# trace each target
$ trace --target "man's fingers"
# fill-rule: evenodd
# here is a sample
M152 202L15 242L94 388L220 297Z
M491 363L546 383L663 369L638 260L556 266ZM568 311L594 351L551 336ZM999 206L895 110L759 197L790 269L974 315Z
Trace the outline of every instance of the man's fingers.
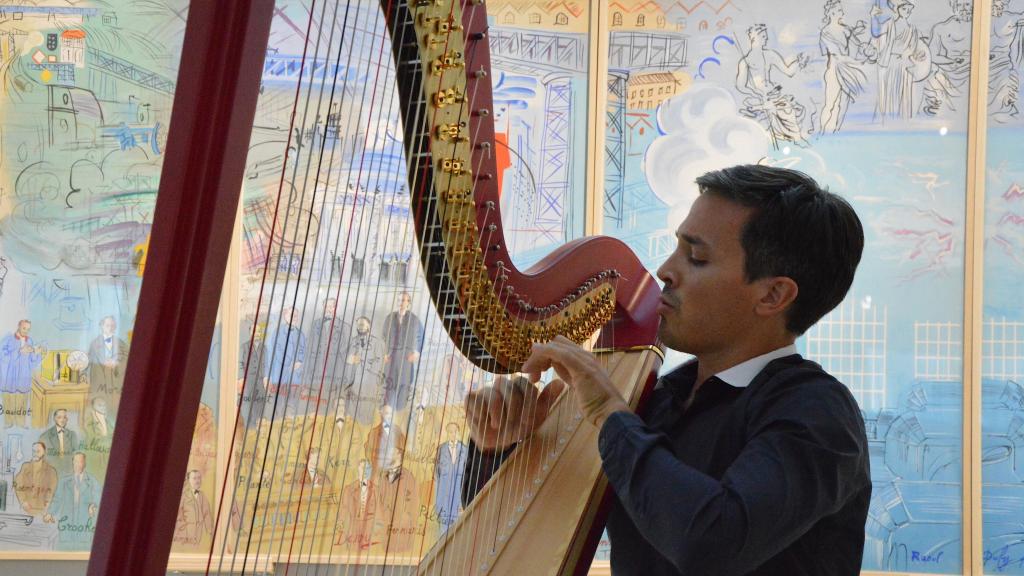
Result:
M575 376L583 374L590 369L594 363L593 355L563 336L558 336L553 340L544 344L534 344L530 356L521 369L531 375L531 380L535 381L539 379L539 374L549 368L554 368L559 377L571 383Z
M502 410L504 402L504 398L499 386L495 386L483 391L486 399L486 411L488 419L488 424L489 428L494 429L498 428L501 417Z

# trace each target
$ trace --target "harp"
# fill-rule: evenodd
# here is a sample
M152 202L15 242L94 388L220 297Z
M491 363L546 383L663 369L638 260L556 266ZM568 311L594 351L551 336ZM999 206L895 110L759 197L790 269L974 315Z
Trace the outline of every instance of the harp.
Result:
M318 168L301 182L296 167L323 164L337 94L322 95L340 82L336 76L317 85L297 83L281 169L264 278L281 273L274 246L302 247L296 279L265 280L266 302L256 312L272 315L267 330L284 336L258 351L250 346L232 448L235 452L215 513L220 532L209 551L208 572L265 569L266 562L414 566L419 574L568 574L586 571L602 526L601 505L607 498L596 447L597 430L577 414L572 397L564 394L540 428L516 448L470 504L432 540L413 518L405 534L395 519L421 511L402 509L402 499L417 499L416 490L402 488L403 468L382 465L376 492L392 491L381 515L341 519L346 497L372 499L370 482L348 495L321 473L311 453L340 449L324 435L341 393L332 382L341 359L326 353L302 368L287 353L302 337L291 330L296 305L309 295L310 283L302 284L305 259L324 258L325 251L307 246L312 230L325 225L292 199L315 197L334 184L318 181ZM416 238L418 262L434 316L459 357L488 373L514 373L528 356L531 344L562 334L580 343L590 340L632 406L639 405L661 361L656 337L658 286L625 244L603 236L564 244L528 270L519 270L512 262L502 231L493 124L486 8L483 0L380 0L379 15L386 31L375 54L393 64L378 72L393 76L402 125L403 169ZM90 574L162 574L166 570L191 437L166 430L191 431L245 168L273 3L267 0L192 2L156 212L121 409L89 570ZM309 11L308 30L318 30L298 65L300 79L318 75L316 50L343 51L346 5L315 1ZM377 541L340 547L331 537L369 522L379 529ZM390 450L409 453L408 437L381 431L365 453L372 460L387 441ZM310 136L296 120L314 99L325 104ZM245 402L245 389L261 391L258 410ZM400 401L393 409L411 423L415 412ZM281 452L305 455L300 461L264 457ZM285 435L302 444L300 449L283 448ZM324 347L335 342L333 316ZM327 285L338 281L330 264Z

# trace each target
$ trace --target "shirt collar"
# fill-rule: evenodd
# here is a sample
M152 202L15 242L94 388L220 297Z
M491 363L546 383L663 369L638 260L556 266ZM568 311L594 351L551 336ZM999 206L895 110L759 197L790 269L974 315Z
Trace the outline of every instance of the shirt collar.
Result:
M713 375L732 387L741 388L747 387L760 372L772 361L776 359L798 354L796 344L792 344L753 358Z

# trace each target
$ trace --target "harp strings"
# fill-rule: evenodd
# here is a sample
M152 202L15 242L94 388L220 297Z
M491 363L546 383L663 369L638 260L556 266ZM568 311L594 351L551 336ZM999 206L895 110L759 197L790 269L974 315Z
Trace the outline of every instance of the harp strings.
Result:
M337 116L338 130L343 129L339 120L350 92L348 82L355 77L351 72L365 57L364 52L372 53L372 42L361 42L356 48L351 41L347 43L348 65L340 66L346 36L359 34L361 23L369 19L358 11L366 8L366 2L346 3L340 20L342 31L334 60L334 78L330 81L327 114L323 114L322 105L327 78L321 80L315 111L311 111L314 88L315 64L320 62L321 40L325 21L331 23L325 53L329 54L334 44L335 30L340 11L339 2L335 2L328 18L328 1L319 5L320 21L312 48L313 54L309 63L310 40L305 42L294 106L291 116L288 139L270 232L270 239L257 301L254 323L246 356L246 365L242 379L242 397L248 388L262 387L263 371L257 369L257 382L251 382L250 364L254 362L254 355L264 357L255 359L257 366L265 359L277 371L270 376L271 393L265 400L270 403L269 417L255 411L254 403L250 403L248 418L243 415L241 401L236 412L236 425L232 437L232 447L236 446L237 437L241 431L240 448L237 452L237 472L240 478L245 478L244 487L237 480L231 490L230 506L225 506L226 484L222 488L215 526L225 526L220 553L221 570L227 556L231 556L229 571L235 571L237 555L242 552L242 568L264 556L271 557L277 561L312 560L316 551L317 561L324 560L324 547L328 564L335 549L321 539L321 550L315 550L317 537L310 537L311 522L304 522L299 532L299 517L311 516L318 521L322 512L334 510L333 524L336 532L342 524L341 516L342 508L337 501L325 503L323 496L316 498L314 487L307 485L307 475L302 473L300 482L285 482L275 475L275 471L295 467L304 469L313 453L332 454L336 453L335 442L345 451L344 461L350 462L357 449L354 445L358 439L350 427L348 443L344 445L346 433L330 425L332 408L336 407L344 391L337 383L339 368L347 369L341 354L330 355L330 348L335 344L334 331L342 328L334 325L336 317L344 327L346 319L354 322L362 295L363 283L345 291L343 305L341 301L345 267L341 265L336 283L333 263L327 267L330 271L327 283L329 293L333 290L337 310L329 311L325 303L323 313L332 312L325 350L320 354L325 339L319 334L311 357L324 360L315 370L313 381L309 379L310 369L287 366L284 358L279 362L277 356L282 355L277 337L284 330L283 348L286 352L293 343L292 322L296 327L305 325L306 310L319 308L310 304L311 295L315 304L324 271L322 266L316 283L302 277L307 267L313 270L317 258L326 258L329 251L307 246L309 236L331 239L336 218L324 216L332 202L321 196L319 224L314 234L310 233L320 190L330 191L337 146L331 148L326 170L323 166L328 134L338 85L337 72L343 68L347 73L342 81ZM348 170L348 189L341 189L340 179L334 188L335 194L342 194L351 189L355 171L354 197L346 228L342 219L338 221L339 229L331 253L340 255L347 260L351 253L348 248L354 243L355 251L369 247L371 231L363 225L366 209L359 210L360 195L381 181L381 174L386 171L385 158L367 152L379 149L381 130L374 134L373 146L369 148L370 132L368 128L361 151L354 137L348 166L353 166L358 155L358 171ZM372 84L372 92L367 99L366 91L371 82L362 82L363 94L358 104L348 106L350 127L353 115L359 123L363 118L363 105L369 102L368 125L372 127L375 111L378 126L386 125L384 120L394 118L394 99L386 106L380 103L383 94L388 94L388 78L403 71L392 66L385 33L380 34L377 74ZM298 278L291 280L286 272L282 282L282 265L274 266L264 318L268 326L267 339L274 344L255 351L257 325L264 310L263 302L269 267L274 265L273 256L277 228L281 227L279 259L293 236L298 238L304 225L304 233L298 247L299 263ZM488 507L474 520L499 527L513 514L524 493L530 491L532 481L525 466L506 472L519 479L506 495L489 503ZM415 128L406 132L406 138L426 139L430 146L413 146L414 150L425 149L431 152L435 161L439 157L435 151L445 148L444 142L435 141L426 120L426 109L430 86L425 86L424 94L413 94L402 117ZM423 193L427 186L432 186L426 170L416 170L415 158L409 158L408 163L413 173L410 179L410 193L418 191L415 209L434 214L437 225L444 221L444 211L452 206L437 206L435 195ZM462 550L446 550L440 566L443 572L446 565L455 573L464 573L480 560L478 552L473 548ZM462 378L462 370L449 369L434 447L441 443L449 410L455 411L457 402L448 405L455 378ZM435 321L447 330L455 319L438 315L448 309L454 294L448 293L440 296L437 303L438 314L431 313L429 303L425 307L425 333L430 334ZM384 7L369 6L373 22L362 24L368 34L381 28L380 19L397 18L391 15L394 0L389 0ZM288 524L267 520L275 502L288 503L287 509L295 509L295 519L288 534ZM405 418L405 430L411 430L415 413L413 407L416 392L422 383L424 358L420 355L414 372L418 374ZM318 147L312 139L308 147L304 145L305 136L304 130L310 117L316 118L313 126L318 127L322 116L327 116ZM554 438L536 442L531 437L522 443L519 449L531 452L536 449L551 453L558 439ZM368 315L372 324L381 300L387 300L386 290L380 287L373 293ZM401 46L419 39L404 37L412 27L399 22L392 31L400 37L393 40ZM485 247L491 245L495 231L481 227L474 240ZM399 507L399 491L395 490L390 507L391 517L384 520L393 527ZM478 81L460 104L473 110L477 100ZM369 382L367 378L358 378L360 388L355 390L356 411L367 395L361 388ZM393 531L389 530L384 543L383 563L387 566L392 550L391 538ZM304 407L296 413L289 414L289 407L296 403L293 396L305 391ZM390 229L393 211L388 211L383 253L387 253L388 242L392 240ZM419 538L418 554L420 558L430 544L425 528ZM345 572L361 564L361 550L356 553L355 562L351 556L345 559ZM300 129L296 130L300 96L308 77L308 83L299 123ZM279 221L278 216L286 184L289 188L284 218ZM298 437L300 460L294 467L290 460L295 451L292 445ZM313 25L317 0L312 0L307 36ZM296 187L303 152L306 156L301 186ZM348 485L347 478L352 466L345 465L339 487ZM563 402L552 416L562 421L567 403ZM498 370L497 359L491 359L483 367L493 373ZM370 214L374 213L382 194L373 193ZM482 208L489 217L497 215L497 205L489 205ZM502 421L500 425L502 435L517 423ZM505 306L511 293L501 289L500 302ZM475 68L472 58L478 51L470 51L466 70ZM473 173L474 187L482 172L478 164ZM405 444L399 450L404 453L408 451L411 434L405 436ZM315 155L317 159L311 191L309 183ZM327 419L318 429L318 419L326 408ZM525 312L520 307L515 314L515 320L523 320ZM403 247L408 245L407 226L400 242ZM420 232L420 246L424 244L427 225ZM496 290L504 287L503 280L495 279ZM286 180L285 175L291 159L291 176ZM416 8L408 6L410 16L416 17ZM460 233L467 238L473 233L467 228ZM232 524L236 524L233 541L229 533ZM252 436L252 450L246 450L250 436ZM351 14L356 14L352 19L352 29L347 28ZM463 8L476 11L476 3ZM491 542L490 548L493 552L499 543ZM307 66L314 69L314 73L304 73ZM470 381L471 387L477 384L475 375ZM320 228L326 221L326 236ZM479 135L475 133L471 142L477 142ZM450 366L457 364L453 354ZM255 435L249 434L251 427L255 428ZM324 67L322 75L326 76L328 67ZM491 531L498 537L499 529ZM359 222L354 220L358 210ZM392 357L391 362L403 360ZM364 362L360 370L367 370ZM325 398L324 384L328 385ZM343 246L340 238L345 235ZM286 446L284 436L288 432ZM258 518L262 505L262 517ZM210 560L214 551L211 546ZM310 412L311 402L315 408ZM454 16L454 4L451 9Z
M260 286L256 307L257 313L253 325L246 357L241 396L245 398L246 389L250 384L254 388L262 385L263 373L258 374L258 383L249 382L249 367L252 360L258 324L259 312L262 308L264 290L273 248L273 235L276 230L281 198L285 177L285 169L282 170L278 186L277 195L264 263L263 276ZM251 482L247 482L241 510L236 506L237 490L237 480L231 490L232 496L228 525L237 518L237 534L231 556L230 571L234 571L244 517L245 505L248 499ZM293 109L289 125L287 141L284 153L283 167L287 167L287 160L291 152L291 146L295 117L294 111L298 105L301 89L301 82L296 87ZM214 534L218 534L222 513L224 509L224 498L227 493L226 484L229 474L225 474L225 480L221 491L220 502L214 528ZM236 412L235 424L232 435L232 452L237 438L238 423L243 402L239 402ZM306 32L307 38L312 27L316 0L313 0L309 13ZM301 58L299 77L303 76L308 48L308 43L304 43L302 59ZM248 565L248 554L251 543L251 537L246 543L246 550L243 559L243 571ZM223 546L217 573L222 570L226 556ZM211 548L207 563L207 574L210 570L215 543ZM247 478L251 478L251 472L255 464L256 451L254 446L252 460ZM244 449L246 437L243 430L241 457L246 453ZM223 540L225 547L230 539L226 533ZM258 351L260 364L263 359L263 350ZM250 396L258 394L258 391L250 390ZM274 286L272 285L270 298L273 298ZM252 523L250 523L248 533L252 534Z

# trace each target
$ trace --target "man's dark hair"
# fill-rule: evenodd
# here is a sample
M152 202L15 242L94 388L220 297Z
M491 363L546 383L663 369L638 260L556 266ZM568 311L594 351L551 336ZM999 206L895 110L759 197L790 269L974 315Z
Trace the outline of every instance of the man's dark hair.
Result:
M787 312L786 329L799 336L843 301L851 285L862 254L864 238L861 222L852 207L845 199L820 187L814 179L799 171L758 165L742 165L703 174L696 181L702 194L710 194L755 209L741 232L741 242L745 255L745 275L748 282L772 276L785 276L795 281L799 289L797 297Z

